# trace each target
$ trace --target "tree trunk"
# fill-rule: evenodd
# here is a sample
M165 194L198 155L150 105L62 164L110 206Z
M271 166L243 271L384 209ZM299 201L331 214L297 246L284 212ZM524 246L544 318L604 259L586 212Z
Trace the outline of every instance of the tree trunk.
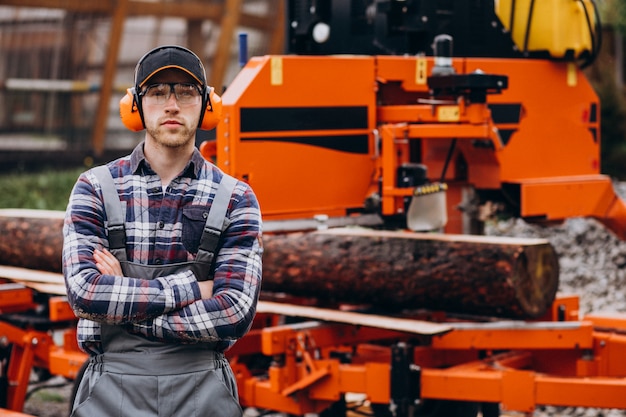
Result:
M363 229L333 229L323 232L268 236L264 237L263 290L317 298L323 303L365 303L385 310L416 309L423 308L453 312L519 318L535 318L544 314L554 299L558 285L559 268L557 255L548 241L541 239L522 239L459 235L427 234L404 232L375 231Z
M62 264L61 258L63 241L62 229L63 225L63 212L57 211L10 209L0 210L0 265L16 266L25 268L55 272L61 272Z
M315 298L319 305L331 306L340 303L364 304L386 311L429 309L471 314L518 318L536 318L544 314L554 299L558 285L559 264L554 250L547 240L385 231L345 228L317 232L264 235L263 278L262 291ZM18 210L0 210L0 264L61 273L62 227L62 212Z

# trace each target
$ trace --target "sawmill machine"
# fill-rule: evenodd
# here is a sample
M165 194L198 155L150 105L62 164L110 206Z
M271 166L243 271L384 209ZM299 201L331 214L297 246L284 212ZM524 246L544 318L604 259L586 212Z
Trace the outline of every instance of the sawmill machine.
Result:
M583 70L594 61L600 47L600 22L593 0L287 0L286 54L248 58L221 96L222 117L213 140L201 142L200 152L228 173L251 184L260 201L266 235L356 225L412 232L442 231L448 234L481 233L481 223L492 216L511 216L547 226L575 216L595 218L622 239L626 237L626 207L614 190L611 178L600 173L600 102ZM626 409L626 316L594 314L581 317L578 296L559 294L544 315L527 320L419 309L401 312L373 311L366 305L318 306L309 298L263 293L252 330L226 353L236 374L241 405L263 415L278 413L297 416L345 417L351 407L377 417L444 416L498 417L501 409L530 413L540 405ZM0 414L21 416L32 368L74 379L86 357L75 344L75 318L64 297L63 277L59 274L5 269L1 276L10 283L0 285L0 348L8 351L6 373L0 380ZM26 325L7 317L32 313L49 318ZM327 279L342 280L341 273Z
M573 217L593 217L622 239L626 238L626 204L616 193L610 177L600 172L600 101L584 72L599 54L602 29L595 3L590 0L288 0L286 54L246 58L239 73L222 94L222 117L214 140L201 143L203 156L253 187L262 207L265 234L358 225L379 228L459 234L481 233L484 221L494 216L509 216L548 226ZM626 409L626 371L619 357L626 353L625 316L587 316L580 321L577 297L559 296L545 316L529 322L471 318L460 322L441 312L428 312L411 317L342 315L347 311L300 304L308 302L277 296L281 303L261 302L254 330L230 352L244 406L299 415L345 416L347 393L363 393L375 416L410 416L499 415L500 408L531 413L538 404ZM269 361L258 369L244 359L257 354ZM404 318L412 322L412 330L397 330Z
M217 140L202 144L201 151L229 173L250 183L259 197L268 230L353 224L366 224L455 233L481 233L483 221L493 215L519 217L529 222L551 224L576 216L596 218L623 239L626 235L626 207L616 194L610 177L600 174L600 102L583 71L597 57L601 39L600 20L593 0L515 0L349 0L294 0L288 2L286 55L251 57L223 94L223 119L217 129Z

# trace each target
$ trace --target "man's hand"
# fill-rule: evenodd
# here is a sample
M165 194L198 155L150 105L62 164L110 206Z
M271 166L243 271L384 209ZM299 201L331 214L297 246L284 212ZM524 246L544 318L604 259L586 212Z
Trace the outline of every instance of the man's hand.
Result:
M103 274L119 276L123 276L121 266L119 262L115 256L111 254L108 250L103 248L102 250L96 249L94 252L94 258L96 265L97 269Z
M207 299L212 297L213 283L212 279L207 281L199 281L198 284L200 288L201 294L201 298L203 299Z

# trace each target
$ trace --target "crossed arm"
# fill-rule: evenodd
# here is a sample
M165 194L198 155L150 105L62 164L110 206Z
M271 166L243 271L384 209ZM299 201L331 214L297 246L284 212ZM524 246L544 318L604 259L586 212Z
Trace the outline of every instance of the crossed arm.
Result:
M123 276L122 268L118 260L105 248L94 250L94 259L96 267L101 274L119 276ZM201 299L206 299L211 298L213 289L213 281L203 281L198 283L199 288L200 286Z
M78 317L97 323L121 325L150 339L178 342L234 341L244 335L252 324L260 291L262 247L260 225L261 220L256 198L250 189L241 192L231 210L229 227L223 232L223 244L217 255L214 281L197 282L191 271L178 273L149 280L124 276L119 263L106 249L106 238L101 204L91 185L86 180L82 185L84 189L72 196L66 221L64 252L64 271L69 300Z

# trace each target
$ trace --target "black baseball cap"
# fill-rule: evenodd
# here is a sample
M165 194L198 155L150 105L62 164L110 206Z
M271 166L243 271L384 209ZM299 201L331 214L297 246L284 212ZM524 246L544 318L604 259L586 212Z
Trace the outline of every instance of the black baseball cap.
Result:
M187 48L175 45L165 45L153 49L145 54L139 61L136 67L135 74L135 87L140 88L145 84L147 80L160 71L165 69L172 68L181 70L189 74L200 84L206 87L206 73L203 64L197 55Z

